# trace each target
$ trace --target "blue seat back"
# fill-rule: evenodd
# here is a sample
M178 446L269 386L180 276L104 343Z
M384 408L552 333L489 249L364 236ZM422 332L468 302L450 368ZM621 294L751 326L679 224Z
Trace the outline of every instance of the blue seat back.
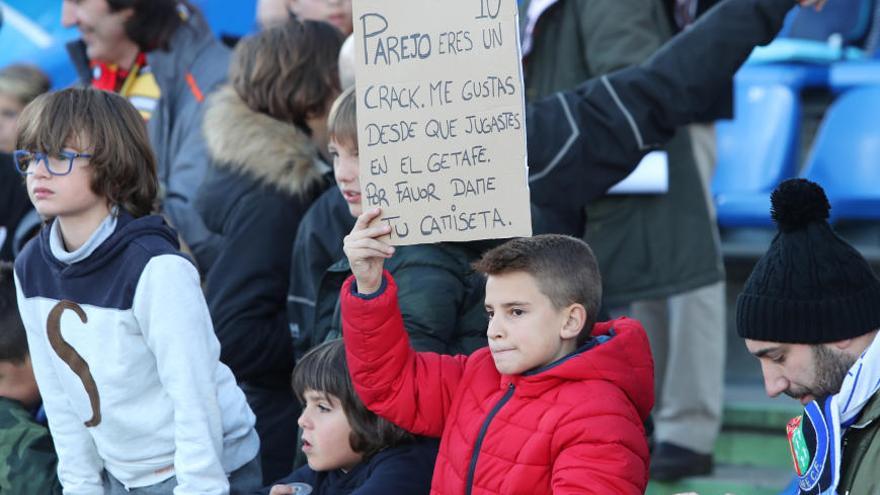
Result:
M781 180L794 176L800 113L797 93L790 87L780 84L767 84L755 85L737 83L735 93L735 112L733 121L718 121L717 126L717 166L712 186L713 194L770 192Z
M832 215L848 213L834 210L835 200L856 198L880 201L880 128L877 118L880 113L880 86L867 86L846 91L830 106L820 127L803 176L821 184L832 203ZM880 211L876 211L877 217L880 218Z

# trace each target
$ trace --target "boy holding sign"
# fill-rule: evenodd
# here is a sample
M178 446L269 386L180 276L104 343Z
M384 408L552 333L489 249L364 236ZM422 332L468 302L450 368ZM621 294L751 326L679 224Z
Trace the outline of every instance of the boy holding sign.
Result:
M442 438L431 493L643 493L647 483L648 449L643 424L653 404L653 364L646 336L639 322L625 318L596 324L596 315L601 299L601 279L591 249L580 240L556 234L512 240L488 252L475 267L487 276L485 307L489 317L488 346L465 357L416 352L410 347L397 301L397 286L383 265L396 249L379 239L389 233L389 225L367 226L381 211L375 208L362 214L344 244L354 274L341 289L344 336L351 376L359 396L372 411L415 434Z

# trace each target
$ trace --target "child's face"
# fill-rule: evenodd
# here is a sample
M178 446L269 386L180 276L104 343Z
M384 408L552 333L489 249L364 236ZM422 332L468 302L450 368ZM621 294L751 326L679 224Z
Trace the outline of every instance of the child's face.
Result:
M16 125L18 117L23 108L21 104L17 99L5 94L0 94L0 152L11 153L14 149L16 134Z
M32 408L38 405L41 399L31 364L30 359L27 357L23 363L13 363L9 361L0 361L0 396L19 401L27 408Z
M496 367L500 373L510 375L517 374L552 363L575 350L575 338L570 338L570 318L568 309L556 309L548 297L541 292L535 279L530 274L517 271L487 277L485 304L490 319L487 330L488 342Z
M359 160L357 151L332 139L331 138L328 148L333 159L334 175L339 189L348 205L350 213L355 217L361 216L362 210L361 188L359 182Z
M307 389L304 394L305 404L303 411L299 418L298 423L302 429L303 451L307 458L309 466L316 471L328 471L336 469L349 470L362 461L362 456L352 450L349 438L352 431L347 418L340 402L335 396Z
M77 27L86 46L88 57L92 60L129 67L138 51L137 45L129 39L124 30L124 22L134 13L131 8L122 9L112 13L106 0L63 0L62 7L61 22L64 27Z
M288 9L301 20L309 20L329 22L339 29L346 36L352 32L352 15L351 0L288 0Z
M42 161L29 168L33 173L27 175L27 188L30 199L38 213L45 218L57 217L62 218L80 218L104 217L109 211L106 199L95 194L91 187L92 171L87 157L75 158L70 173L66 175L51 175ZM69 163L68 159L58 156L49 156L50 165L56 170L65 170ZM72 146L65 146L64 151L83 153L88 152Z

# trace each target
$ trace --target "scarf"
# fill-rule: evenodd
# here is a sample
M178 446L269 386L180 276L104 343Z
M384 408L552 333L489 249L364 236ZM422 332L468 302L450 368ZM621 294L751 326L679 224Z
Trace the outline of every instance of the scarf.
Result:
M805 406L804 414L792 419L787 426L787 433L794 466L798 476L798 493L805 495L834 495L840 480L841 450L841 441L846 431L858 418L862 409L880 388L880 338L876 338L849 370L838 393L811 402Z

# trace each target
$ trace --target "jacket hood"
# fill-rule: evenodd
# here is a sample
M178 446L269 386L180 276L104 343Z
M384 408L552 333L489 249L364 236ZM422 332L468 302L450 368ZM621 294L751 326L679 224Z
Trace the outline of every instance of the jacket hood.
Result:
M60 278L73 278L87 275L110 263L115 258L123 253L133 242L142 240L146 237L157 237L166 242L175 250L179 250L179 244L176 232L166 224L163 218L157 215L150 215L138 218L134 218L127 212L121 209L118 215L116 229L95 251L84 260L68 265L55 258L51 251L50 242L51 228L45 226L40 233L40 252L53 272Z
M317 159L317 150L306 133L294 125L274 119L268 115L251 110L228 84L209 97L203 127L207 150L215 166L246 174L261 182L275 187L279 190L291 194L300 194L319 182L327 167Z
M646 419L654 404L654 384L653 361L647 336L640 323L636 320L624 317L612 321L596 323L592 332L593 339L573 353L551 364L519 375L502 376L503 381L516 383L519 392L527 394L537 394L564 381L606 381L621 389L636 408L641 418Z

